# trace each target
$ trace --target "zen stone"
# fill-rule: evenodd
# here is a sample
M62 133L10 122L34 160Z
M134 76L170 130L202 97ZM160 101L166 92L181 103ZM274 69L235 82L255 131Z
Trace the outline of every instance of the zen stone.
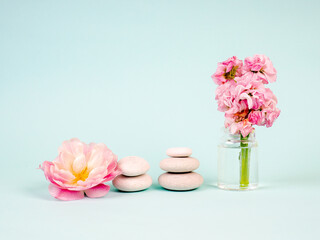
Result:
M166 154L171 157L187 157L191 156L192 152L193 151L189 148L183 147L174 147L176 148L171 148L167 149Z
M161 175L160 176L158 180L160 185L164 188L167 189L177 191L181 191L192 190L197 188L202 185L203 181L203 177L200 174L193 172L189 173L185 173L181 174L175 173L165 173Z
M152 185L152 179L149 175L145 174L142 175L133 177L129 177L121 175L117 176L112 182L112 183L114 186L116 188L121 191L128 192L132 192L144 190L148 188Z
M196 170L199 166L200 164L198 160L194 158L190 157L186 157L188 158L169 158L163 159L160 163L160 168L165 171L169 172L176 173L190 172Z
M122 171L122 175L129 176L136 176L141 175L147 172L150 168L150 166L148 162L144 159L140 157L136 156L128 156L119 160L118 165L121 171Z

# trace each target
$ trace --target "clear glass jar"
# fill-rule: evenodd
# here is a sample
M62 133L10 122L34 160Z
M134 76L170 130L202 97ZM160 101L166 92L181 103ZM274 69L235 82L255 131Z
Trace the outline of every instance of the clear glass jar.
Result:
M221 142L218 148L218 188L226 190L250 190L254 189L258 187L258 153L257 149L258 145L256 141L255 134L254 132L249 134L245 139L240 134L236 135L231 134L226 130Z

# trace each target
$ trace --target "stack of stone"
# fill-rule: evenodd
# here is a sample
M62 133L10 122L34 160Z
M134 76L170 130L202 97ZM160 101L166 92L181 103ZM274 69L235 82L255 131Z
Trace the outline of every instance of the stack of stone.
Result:
M190 148L181 147L177 148L169 148L166 153L170 158L163 159L160 163L160 168L167 172L160 175L158 180L160 185L164 188L170 190L179 191L183 191L192 190L197 188L202 185L203 179L201 175L193 171L197 169L200 165L199 161L195 158L191 157L192 151Z
M150 168L149 163L144 159L140 157L134 156L129 156L124 158L123 158L118 162L118 166L122 172L122 174L116 177L112 182L115 188L121 191L126 192L131 192L140 191L144 190L148 188L152 185L152 178L146 173Z

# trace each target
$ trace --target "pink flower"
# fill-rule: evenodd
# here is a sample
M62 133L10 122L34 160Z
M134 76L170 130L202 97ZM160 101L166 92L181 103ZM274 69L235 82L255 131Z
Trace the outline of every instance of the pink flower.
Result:
M253 110L259 109L264 102L265 87L261 81L257 81L252 79L249 81L244 77L243 77L238 81L238 85L235 89L235 96L236 94L235 100L236 102L241 101L245 101L248 109L255 109Z
M263 126L265 124L265 120L264 113L261 111L251 111L248 116L248 119L251 124L256 125Z
M101 197L107 194L110 188L110 186L102 184L113 179L120 174L117 163L117 157L106 145L102 143L96 144L94 143L86 144L75 138L68 141L64 141L58 151L59 153L58 157L53 162L45 161L40 167L44 172L45 176L51 183L49 186L49 192L54 197L61 200L75 200L82 199L85 193L89 198Z
M240 122L234 122L229 125L229 127L230 133L235 134L240 134L244 137L248 136L254 129L252 126L252 125L247 119ZM228 121L230 121L229 119Z
M265 100L263 104L263 108L275 109L278 101L277 102L277 98L271 90L272 89L266 88L265 91Z
M262 107L261 108L265 118L264 125L265 123L266 127L271 127L276 119L279 117L281 111L276 107L277 103L278 102L276 97L272 91L270 89L266 88L265 97L265 101Z
M218 110L224 112L225 112L225 127L229 129L232 134L240 134L245 137L254 130L253 125L255 125L271 127L280 114L280 110L276 107L277 103L277 98L270 89L266 88L264 84L276 81L276 72L269 58L263 55L254 55L256 56L246 58L244 66L242 66L242 61L234 57L230 58L226 61L219 63L216 73L212 75L213 80L219 85L216 90L216 99L218 103Z
M217 87L216 92L216 96L215 98L218 102L218 110L223 112L229 109L233 106L233 101L235 96L234 94L234 90L236 86L236 85L235 81L229 81Z
M249 80L243 76L242 78L237 78L237 82L233 83L233 87L229 87L229 82L218 87L217 90L221 88L227 88L222 91L217 91L216 99L218 100L218 110L224 111L229 115L238 113L243 111L247 109L251 110L258 110L265 102L265 98L267 93L264 84L260 81L249 79ZM224 107L220 107L227 103L226 98L229 99L228 104Z
M270 110L265 111L266 117L266 127L268 128L272 126L275 120L279 117L280 113L280 110L278 108L274 108L276 109Z
M252 76L257 79L262 81L264 84L268 84L270 82L275 82L277 77L277 72L273 65L271 61L267 56L263 55L255 55L252 57L247 57L244 61L243 74L246 74Z
M236 80L238 82L229 82L219 86L217 89L216 99L218 100L218 110L225 112L226 121L225 122L225 127L229 128L230 132L236 134L240 133L245 137L254 129L251 125L268 126L272 126L273 122L279 115L278 111L276 107L277 99L271 90L265 87L263 83L253 78L248 79L244 76Z
M238 58L234 56L223 62L218 63L218 66L216 72L211 76L213 80L216 84L220 85L234 79L236 77L240 77L242 74L242 68L243 64L242 60L236 59Z

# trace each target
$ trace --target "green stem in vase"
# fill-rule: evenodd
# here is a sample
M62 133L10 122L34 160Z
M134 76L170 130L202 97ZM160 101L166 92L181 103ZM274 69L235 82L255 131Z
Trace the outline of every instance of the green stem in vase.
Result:
M242 136L242 134L240 134L240 140L241 140L240 144L241 148L240 159L241 164L240 167L240 186L241 188L245 188L248 187L249 183L249 176L250 158L250 154L251 150L248 146L248 143L249 135L245 137Z

